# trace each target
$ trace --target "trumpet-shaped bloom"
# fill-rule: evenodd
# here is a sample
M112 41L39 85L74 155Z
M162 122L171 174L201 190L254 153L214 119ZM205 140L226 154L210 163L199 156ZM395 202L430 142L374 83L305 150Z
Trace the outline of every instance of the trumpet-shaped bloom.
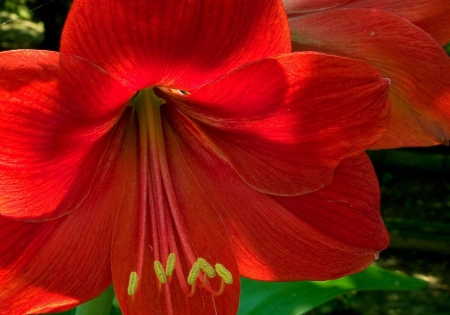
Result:
M315 53L291 53L287 17L279 1L207 0L99 1L75 0L68 18L61 42L62 53L27 50L0 53L0 257L0 309L7 314L32 314L65 310L95 297L112 282L123 314L236 314L238 304L240 275L265 280L330 279L364 269L388 243L388 236L379 214L379 190L371 164L363 152L383 135L389 118L389 81L380 77L375 69L361 61Z
M289 15L294 51L318 51L363 60L374 66L383 77L391 78L392 84L390 96L392 102L392 112L388 128L384 136L372 148L386 148L410 146L427 146L439 144L449 145L450 129L450 59L442 48L450 39L450 1L376 0L325 0L321 1L307 0L283 0Z

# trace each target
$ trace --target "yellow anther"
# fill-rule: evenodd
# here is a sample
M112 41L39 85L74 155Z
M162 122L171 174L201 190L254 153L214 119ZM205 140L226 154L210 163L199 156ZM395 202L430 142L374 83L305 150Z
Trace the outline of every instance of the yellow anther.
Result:
M174 253L170 253L167 259L166 269L165 273L168 277L172 276L173 273L175 268L176 261L176 257Z
M135 293L137 289L139 279L138 276L137 272L133 271L130 274L129 279L128 290L127 288L128 295L133 296Z
M216 277L215 276L215 272L213 267L203 258L198 258L197 261L200 265L201 270L210 278Z
M215 266L215 269L217 273L223 280L226 284L232 284L233 282L232 274L221 264L217 263Z
M193 285L195 282L199 274L200 270L200 264L197 262L195 262L192 267L187 278L187 282L189 285Z
M167 282L167 278L163 267L160 261L154 261L154 269L157 277L160 282L161 283L165 283Z

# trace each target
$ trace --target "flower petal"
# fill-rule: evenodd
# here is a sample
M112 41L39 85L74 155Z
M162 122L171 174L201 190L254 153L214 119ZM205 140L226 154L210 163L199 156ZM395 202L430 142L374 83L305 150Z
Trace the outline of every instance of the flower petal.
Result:
M450 2L439 0L323 0L319 1L311 0L283 0L287 12L290 17L301 15L308 13L313 10L317 11L337 7L341 9L346 8L356 8L375 9L385 11L399 16L411 22L431 35L442 46L446 44L450 41L450 21L448 17L450 14Z
M170 124L174 129L177 145L169 145L169 152L175 168L190 169L191 175L182 179L177 176L173 177L177 187L187 189L190 200L200 209L213 208L221 214L233 241L241 275L255 279L268 280L321 280L340 277L363 269L377 257L378 252L387 246L389 237L379 213L379 190L377 180L369 159L364 154L345 159L336 169L333 184L313 193L294 197L283 197L267 195L254 190L243 182L226 162L220 159L206 143L199 138L192 125L185 124L180 115L174 113L166 116ZM168 142L172 142L171 136Z
M344 158L363 151L379 139L386 127L389 114L388 97L388 81L381 79L375 69L362 62L314 53L296 53L259 61L241 68L225 77L186 96L170 96L169 107L173 105L195 121L200 137L206 137L242 178L247 183L255 189L265 193L283 195L296 195L318 190L331 182L334 168Z
M288 14L303 13L314 11L324 10L344 5L352 1L353 0L283 0L283 2L285 9Z
M35 220L54 218L76 209L89 191L96 179L98 164L102 157L108 141L104 136L116 123L124 109L124 102L133 95L107 74L87 61L79 58L54 52L34 51L16 51L0 53L0 99L2 106L0 113L0 189L0 214L18 219Z
M295 50L315 50L367 61L380 71L382 76L390 78L392 82L391 94L392 104L392 113L388 129L380 141L375 144L375 148L385 148L409 146L426 146L440 144L447 144L450 136L450 76L450 60L441 47L426 33L401 18L382 11L359 9L349 9L345 10L337 10L290 19Z
M448 17L450 14L450 1L434 0L355 0L343 7L354 8L363 8L383 10L401 17L411 22L429 34L442 46L446 44L450 41L450 21Z
M81 203L77 210L62 218L41 222L21 222L0 216L0 257L0 308L2 314L32 314L66 310L93 298L102 292L111 282L111 267L110 256L112 233L118 211L132 207L132 192L127 188L132 179L129 174L126 164L132 152L128 147L122 147L126 121L123 120L119 129L112 135L117 141L112 141L106 153L108 158L104 160L99 175L88 196Z
M154 269L154 251L158 250L152 246L152 231L150 231L151 222L148 223L145 238L145 245L143 255L143 269L139 270L139 241L140 214L138 210L139 196L134 200L135 208L127 207L119 211L114 235L112 257L112 268L115 291L123 314L140 314L143 309L162 314L220 314L233 315L237 313L240 287L238 269L230 238L218 213L204 200L194 200L186 184L190 182L186 177L190 176L189 169L177 164L171 164L171 170L176 195L183 222L187 230L189 240L183 240L191 243L196 255L206 259L213 267L217 262L222 264L233 274L233 283L226 286L224 293L218 296L212 295L203 288L197 288L193 296L189 297L185 294L182 287L187 286L186 279L192 266L187 260L183 254L180 235L175 231L179 253L176 257L177 264L181 265L184 275L180 277L176 270L171 284L164 284L162 293L158 291L158 282ZM130 275L133 271L137 272L138 278L138 285L134 294L129 295L128 290ZM139 178L140 174L137 163L128 163L128 169L133 178ZM219 290L221 283L220 279L216 274L216 278L207 279L213 290ZM130 191L140 191L138 185L130 187ZM174 141L168 141L169 157L172 149L170 145ZM160 259L165 268L166 257ZM162 238L159 234L157 241L162 243ZM165 125L166 131L170 131L170 127ZM153 193L153 186L148 191ZM167 206L163 211L170 211ZM157 211L152 207L149 211ZM167 233L166 230L159 233Z
M290 51L290 42L286 15L281 2L276 0L203 0L199 1L179 0L157 0L153 1L141 0L100 0L93 2L89 0L80 0L74 2L66 23L61 42L61 51L81 56L89 59L123 81L137 89L155 85L162 85L189 91L211 81L235 68L253 60Z

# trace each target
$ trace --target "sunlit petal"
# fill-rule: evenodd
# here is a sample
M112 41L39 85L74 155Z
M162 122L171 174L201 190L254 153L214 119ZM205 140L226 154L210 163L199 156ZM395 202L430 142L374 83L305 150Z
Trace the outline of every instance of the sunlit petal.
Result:
M35 51L17 51L0 53L0 99L3 107L0 113L0 191L0 214L18 219L37 220L61 216L77 208L95 183L99 165L109 140L104 137L117 122L124 109L125 101L133 94L99 68L83 59L51 52Z
M297 195L314 191L331 183L334 169L342 159L363 151L381 137L387 125L390 109L388 101L389 81L381 79L378 73L366 63L314 53L284 55L277 58L262 60L242 68L219 80L189 95L171 98L175 104L168 104L170 108L175 107L193 119L199 130L199 136L213 143L218 153L231 164L236 171L249 185L262 192L281 195Z
M80 0L74 2L66 23L61 42L61 51L78 55L89 59L126 83L138 89L159 84L185 90L192 90L250 61L290 51L287 19L281 2L276 0L205 0L199 1L177 0L132 1L124 0Z
M0 303L2 314L32 314L66 310L91 299L100 294L111 282L110 248L113 229L118 211L127 211L134 208L132 201L134 194L130 187L132 177L126 166L129 160L135 160L134 153L124 140L127 121L124 118L118 126L117 131L108 136L113 140L104 153L107 157L100 168L95 182L86 198L80 204L77 210L59 219L36 223L32 222L21 222L0 216L0 254L2 258L0 262Z

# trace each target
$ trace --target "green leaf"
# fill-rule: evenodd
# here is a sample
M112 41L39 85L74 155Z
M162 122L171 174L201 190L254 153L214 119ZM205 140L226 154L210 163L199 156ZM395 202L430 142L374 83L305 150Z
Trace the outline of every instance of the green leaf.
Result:
M68 311L57 313L49 313L46 315L75 315L76 311L76 309L73 309Z
M113 286L110 286L107 290L103 292L100 296L73 309L65 312L46 314L49 315L122 315L116 298L114 294Z
M296 315L303 314L324 303L342 294L357 290L415 290L424 288L428 283L422 280L398 273L390 271L374 266L370 267L359 273L338 279L320 282L316 281L284 282L266 282L250 280L245 278L241 278L241 297L238 315L270 315L277 314Z
M75 315L111 315L112 303L114 296L114 291L112 286L111 286L100 295L94 299L77 307Z

